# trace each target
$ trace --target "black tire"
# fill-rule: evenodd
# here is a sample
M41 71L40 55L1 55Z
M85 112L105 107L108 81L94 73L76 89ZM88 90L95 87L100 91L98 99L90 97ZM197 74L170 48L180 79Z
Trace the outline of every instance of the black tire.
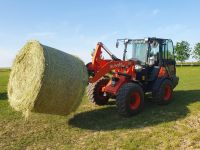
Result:
M116 102L119 113L120 114L127 117L130 116L136 115L137 114L143 109L144 105L144 94L143 90L140 85L139 85L136 83L125 83L120 89L116 97Z
M172 100L173 92L173 86L172 82L168 79L166 79L162 82L161 83L158 89L159 90L154 91L153 93L153 97L158 104L161 105L165 105L170 103L171 101L172 103L173 98Z
M106 105L108 103L109 97L107 96L103 96L103 92L101 91L102 87L106 86L109 81L109 79L105 78L103 78L94 83L90 83L87 88L87 95L89 99L91 102L96 104L97 105Z

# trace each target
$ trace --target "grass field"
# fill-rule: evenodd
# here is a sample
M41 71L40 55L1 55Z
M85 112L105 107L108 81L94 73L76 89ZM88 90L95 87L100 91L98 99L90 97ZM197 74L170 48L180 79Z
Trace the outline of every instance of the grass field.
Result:
M164 106L159 106L146 100L144 111L138 115L130 118L125 118L118 115L115 105L101 106L95 106L87 101L87 97L84 97L83 101L77 112L67 117L46 115L37 114L33 114L29 120L25 121L21 114L12 110L9 106L7 99L6 90L8 80L9 72L4 70L0 71L0 149L73 149L77 150L82 149L142 149L194 149L200 149L200 67L181 67L176 69L180 78L180 82L174 93L174 101L170 105Z

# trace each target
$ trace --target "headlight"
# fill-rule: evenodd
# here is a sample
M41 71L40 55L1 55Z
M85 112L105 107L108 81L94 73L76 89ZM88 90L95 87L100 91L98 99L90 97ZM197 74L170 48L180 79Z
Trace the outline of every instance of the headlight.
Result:
M135 66L135 70L138 72L142 71L143 67L140 65L136 64Z

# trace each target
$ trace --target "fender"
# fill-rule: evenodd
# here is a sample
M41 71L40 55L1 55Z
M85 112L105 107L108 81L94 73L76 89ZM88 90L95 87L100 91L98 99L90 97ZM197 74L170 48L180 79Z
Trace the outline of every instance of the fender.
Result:
M139 87L140 85L142 89L144 89L143 85L141 85L143 84L136 80L131 80L132 83L135 83L139 85Z
M158 90L159 89L162 82L167 79L171 81L172 81L171 78L167 77L162 77L160 78L159 78L154 82L152 90L153 92Z

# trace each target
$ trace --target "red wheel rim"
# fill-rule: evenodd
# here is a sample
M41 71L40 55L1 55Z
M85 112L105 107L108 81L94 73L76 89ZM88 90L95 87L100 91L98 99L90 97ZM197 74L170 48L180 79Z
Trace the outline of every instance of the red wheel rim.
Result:
M134 92L131 94L130 107L132 110L133 110L138 108L140 104L141 98L139 92Z
M164 96L164 100L167 101L170 99L171 95L171 87L168 85L165 86L165 90L164 93L165 91Z

